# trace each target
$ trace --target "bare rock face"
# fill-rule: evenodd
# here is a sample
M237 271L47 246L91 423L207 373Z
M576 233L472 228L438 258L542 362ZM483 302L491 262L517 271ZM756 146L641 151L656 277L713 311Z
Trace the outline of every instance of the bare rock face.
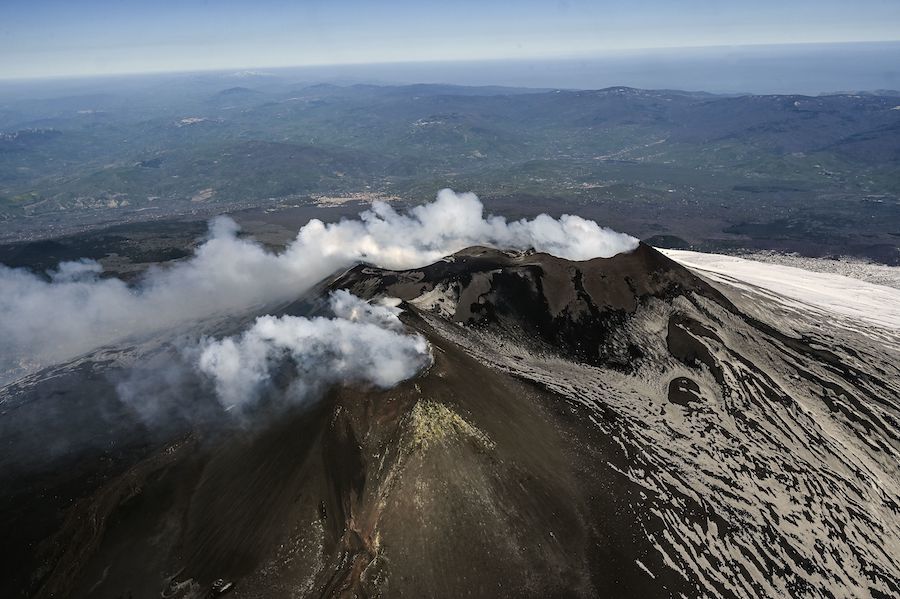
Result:
M226 592L233 597L336 596L342 597L701 596L896 596L900 591L900 353L894 345L747 296L737 289L715 287L643 244L636 251L608 259L572 262L541 254L471 248L422 269L395 272L360 265L326 283L366 298L399 297L406 326L423 334L433 346L434 366L391 390L335 388L317 403L287 410L250 429L199 428L126 454L103 470L82 461L64 475L43 473L39 484L63 500L30 506L6 492L19 522L42 522L40 533L24 536L20 575L4 577L3 596L204 597ZM38 409L55 390L50 382L35 384L29 406ZM20 476L16 489L39 483Z
M668 301L687 293L697 293L728 306L728 300L704 281L642 243L635 251L610 258L600 258L582 262L573 262L546 254L505 252L483 247L470 248L420 270L396 272L359 266L340 277L331 286L345 288L364 297L387 295L405 300L420 310L439 314L451 322L481 329L487 328L521 338L524 344L541 344L551 351L561 352L579 361L628 369L641 352L640 346L608 343L646 300L652 298Z
M655 592L664 596L684 587L688 596L782 596L787 595L890 596L900 592L900 515L900 427L900 375L897 345L853 331L854 325L826 321L726 288L718 289L644 245L629 254L577 263L539 254L513 254L475 247L421 270L397 273L359 267L333 282L361 294L400 296L437 331L489 367L534 383L575 405L579 422L616 441L617 456L594 466L594 474L627 496L629 484L641 489L626 501L633 519L621 517L619 523L632 529L631 548L641 547L625 571L656 580Z

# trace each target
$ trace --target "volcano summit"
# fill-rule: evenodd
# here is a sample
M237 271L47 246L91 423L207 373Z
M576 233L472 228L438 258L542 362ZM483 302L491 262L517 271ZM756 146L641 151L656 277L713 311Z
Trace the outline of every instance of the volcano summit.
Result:
M900 376L897 331L869 329L721 281L710 281L644 244L605 258L570 260L531 250L502 250L473 244L422 267L390 269L359 263L280 303L253 324L256 313L207 321L199 349L153 338L115 349L108 347L18 379L2 389L4 597L207 597L227 592L233 597L520 596L748 597L769 596L895 596L900 593ZM252 399L233 410L239 392L232 365L254 380ZM404 350L360 351L373 337ZM189 368L210 350L215 354L199 372Z

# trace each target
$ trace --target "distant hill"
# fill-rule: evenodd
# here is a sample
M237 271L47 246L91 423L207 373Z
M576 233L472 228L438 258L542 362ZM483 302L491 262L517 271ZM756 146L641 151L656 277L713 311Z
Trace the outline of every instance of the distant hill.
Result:
M245 87L238 86L225 89L217 93L218 96L252 95L257 95L260 93L256 91Z
M696 91L648 90L619 86L595 90L534 89L426 84L396 86L297 81L275 76L243 78L237 87L227 75L201 74L158 80L138 92L123 83L117 92L16 99L0 102L0 218L17 224L4 232L14 239L78 222L130 220L149 208L157 215L193 212L201 200L206 210L226 211L237 202L244 206L309 194L372 191L416 202L430 199L439 187L477 190L497 210L527 214L521 198L536 198L551 209L587 213L643 238L672 235L695 247L784 249L815 254L849 252L892 262L900 232L900 95L895 92L821 95L717 95Z

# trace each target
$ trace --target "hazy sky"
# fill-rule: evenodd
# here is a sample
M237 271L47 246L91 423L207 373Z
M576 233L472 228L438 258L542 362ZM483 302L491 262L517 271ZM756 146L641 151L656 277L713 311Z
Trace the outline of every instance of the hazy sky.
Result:
M277 0L0 0L0 78L285 66L315 64L553 57L645 48L844 41L883 41L900 39L900 0L699 0L525 1L455 0L433 1Z

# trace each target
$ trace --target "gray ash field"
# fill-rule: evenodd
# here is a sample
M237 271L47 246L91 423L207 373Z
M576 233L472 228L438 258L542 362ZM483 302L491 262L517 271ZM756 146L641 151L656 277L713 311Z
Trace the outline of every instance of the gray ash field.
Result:
M107 350L30 375L1 389L3 587L3 597L209 597L227 587L232 597L523 596L744 597L772 596L890 597L900 595L900 352L894 338L868 336L704 279L643 244L611 258L574 262L544 254L471 247L421 269L392 271L361 264L335 276L277 313L308 314L323 310L326 292L343 288L365 299L399 298L403 327L429 340L433 364L390 390L350 383L331 388L317 401L256 414L251 424L236 425L202 383L186 374L164 410L166 426L154 426L116 396L117 384L132 371L171 364L172 345L160 341ZM249 323L252 316L206 324L206 333L229 334ZM272 392L290 388L290 372L279 372Z

